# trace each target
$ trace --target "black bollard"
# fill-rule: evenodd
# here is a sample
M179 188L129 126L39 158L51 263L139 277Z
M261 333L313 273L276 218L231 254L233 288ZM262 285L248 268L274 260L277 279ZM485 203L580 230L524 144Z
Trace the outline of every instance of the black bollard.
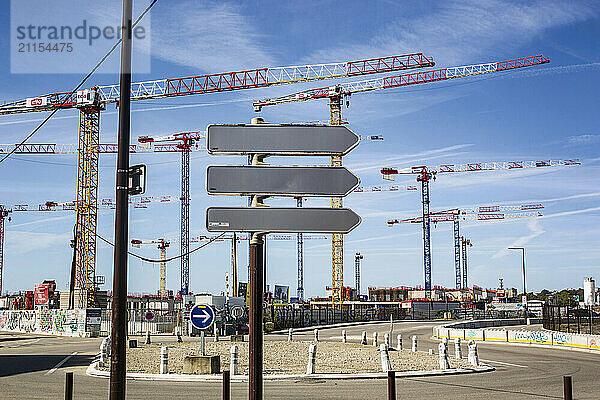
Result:
M388 391L388 400L396 400L396 386L395 371L388 371L387 381Z
M570 376L564 376L563 379L564 399L565 400L571 400L573 399L572 388L572 377Z
M230 400L230 371L226 370L224 370L222 374L223 384L223 400Z
M66 374L65 389L65 400L72 400L73 398L73 372L67 372Z

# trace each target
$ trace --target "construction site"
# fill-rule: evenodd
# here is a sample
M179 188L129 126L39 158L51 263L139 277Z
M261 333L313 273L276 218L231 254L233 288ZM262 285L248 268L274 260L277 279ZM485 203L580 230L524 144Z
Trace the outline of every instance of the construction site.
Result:
M566 5L556 0L521 2L283 2L111 0L99 8L68 0L11 0L0 15L8 31L0 64L0 171L0 371L3 388L0 398L38 398L27 382L38 381L49 398L63 393L62 370L65 399L102 397L109 391L111 400L130 398L169 397L176 390L206 399L222 392L224 398L266 398L381 398L396 399L397 378L408 398L468 398L477 394L493 399L542 397L572 399L574 375L576 398L597 398L598 388L593 359L600 350L599 228L598 83L597 37L600 7L592 1Z
M274 289L265 291L264 299L271 323L284 317L275 316L275 308L324 309L334 310L330 322L351 318L343 310L369 310L369 319L386 318L392 312L399 315L408 308L410 317L413 302L429 302L428 313L417 312L422 318L432 318L430 310L444 311L465 312L478 308L485 311L484 303L503 302L520 303L516 289L505 290L502 286L484 290L469 280L468 251L476 242L462 233L460 224L533 219L543 217L544 205L539 203L489 205L462 207L441 211L431 210L430 192L434 179L451 174L474 175L492 171L508 172L535 169L572 168L582 164L578 159L552 159L535 161L523 160L475 162L394 168L381 164L381 178L391 180L403 174L416 177L416 182L407 181L405 185L360 186L354 189L353 196L364 198L383 193L415 193L414 203L421 202L421 212L417 217L387 220L387 226L399 229L402 224L420 226L422 231L423 285L405 287L399 276L387 279L389 289L373 287L361 277L362 253L355 253L353 283L344 278L344 238L342 234L324 235L269 235L267 241L274 246L279 242L293 242L297 261L295 266L297 278L295 282L278 282ZM35 158L69 155L76 160L77 180L74 184L74 200L63 202L48 201L42 204L27 204L25 199L17 204L1 204L0 225L0 276L12 267L4 261L4 243L11 238L5 232L7 224L25 214L41 215L71 213L75 221L72 240L72 263L63 269L70 272L70 282L58 282L65 290L56 291L56 285L44 296L33 296L38 291L24 288L19 294L8 294L0 277L0 288L5 296L0 304L6 309L60 308L65 309L95 308L108 309L112 292L103 287L107 278L96 271L98 241L110 244L97 230L100 211L115 209L115 200L99 198L99 163L103 156L116 153L117 144L100 142L100 120L108 105L116 103L120 92L118 85L92 87L74 92L59 92L2 104L0 115L76 110L79 114L78 144L28 143L0 146L3 154ZM481 75L509 74L514 70L535 68L551 62L542 55L468 65L439 68L431 54L414 53L335 63L260 69L132 83L132 101L208 95L216 93L343 78L361 79L251 102L255 112L277 105L323 99L329 112L328 125L351 124L342 115L343 108L349 107L351 96L395 90L421 85L434 86L449 80L472 80ZM150 310L166 314L188 309L197 303L193 295L206 292L204 287L190 287L190 272L201 270L190 265L191 248L221 242L229 245L229 250L221 249L223 288L218 295L247 302L247 285L246 264L238 255L238 246L247 246L249 235L243 234L190 236L190 156L204 151L205 130L194 130L161 136L138 135L137 143L130 146L130 153L150 156L155 154L176 153L180 159L179 194L130 196L130 208L156 213L169 203L179 204L180 230L178 237L164 237L165 231L156 230L152 239L131 239L131 250L148 245L158 250L151 259L137 256L159 272L155 291L131 296L130 309ZM453 286L432 283L432 226L450 221L454 273ZM321 283L326 292L312 296L305 296L305 245L331 242L330 281ZM360 135L361 145L385 142L384 135ZM178 270L179 281L167 280L167 270ZM342 166L341 156L331 156L331 166ZM342 198L331 198L331 208L342 207ZM296 197L296 206L301 208L308 198ZM296 125L320 126L323 122L292 123ZM370 74L387 76L364 79Z

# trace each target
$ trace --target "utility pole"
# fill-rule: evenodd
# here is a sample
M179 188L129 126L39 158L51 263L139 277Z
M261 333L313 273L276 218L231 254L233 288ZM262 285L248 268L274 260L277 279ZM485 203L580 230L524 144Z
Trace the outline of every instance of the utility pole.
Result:
M524 247L510 247L507 249L514 250L520 250L522 253L522 270L523 284L523 288L524 318L527 319L527 308L528 310L527 303L526 281L525 259L525 251Z
M110 400L125 400L126 392L126 349L127 327L127 260L128 238L128 208L130 121L131 71L132 23L132 0L123 0L122 33L119 114L117 167L116 182L116 200L115 233L113 285L112 314L110 387Z
M232 296L237 298L238 294L238 286L237 263L237 239L236 234L234 231L232 234L232 255L231 253L232 259Z

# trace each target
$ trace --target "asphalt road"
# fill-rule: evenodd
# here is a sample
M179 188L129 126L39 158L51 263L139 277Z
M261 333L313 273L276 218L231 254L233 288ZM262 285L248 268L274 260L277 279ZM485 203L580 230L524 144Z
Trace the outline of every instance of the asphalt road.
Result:
M562 399L562 375L572 375L575 399L600 399L600 372L598 368L600 356L583 352L483 343L479 345L479 358L496 368L495 372L430 378L398 378L397 383L398 399L482 399L486 400L529 399ZM74 399L108 399L109 380L85 376L85 369L98 351L100 339L82 339L0 333L0 399L64 399L65 372L74 371ZM341 381L329 381L265 382L265 399L384 399L387 395L386 382L382 380L347 380ZM127 381L127 398L145 400L171 398L221 399L221 384L135 381ZM409 337L416 334L419 339L419 350L437 349L437 343L430 340L432 322L413 321L394 323L394 334L402 333L405 347L409 346ZM369 339L374 331L379 332L380 339L389 329L389 323L345 327L349 339L360 337L362 331L367 331ZM232 384L232 399L247 399L247 383ZM340 340L341 328L320 330L320 340ZM296 333L294 337L310 339L314 335L310 332ZM286 340L286 335L269 335L266 340ZM173 341L172 337L160 337L153 341Z

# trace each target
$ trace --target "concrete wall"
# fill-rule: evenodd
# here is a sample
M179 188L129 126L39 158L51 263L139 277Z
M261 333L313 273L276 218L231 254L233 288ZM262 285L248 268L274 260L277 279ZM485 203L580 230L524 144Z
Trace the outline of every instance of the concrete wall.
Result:
M496 329L484 328L490 326L494 326L503 320L482 320L457 323L433 328L433 336L440 339L444 337L452 339L457 337L467 340L473 340L491 342L503 342L517 344L545 346L552 346L560 348L577 349L582 349L592 351L600 351L600 335L594 335L578 334L540 330L506 329Z
M6 310L0 311L0 331L47 334L66 336L75 336L79 337L96 335L99 332L100 322L98 318L97 323L92 317L92 313L88 313L85 309L68 310L54 309L40 309L38 310Z

